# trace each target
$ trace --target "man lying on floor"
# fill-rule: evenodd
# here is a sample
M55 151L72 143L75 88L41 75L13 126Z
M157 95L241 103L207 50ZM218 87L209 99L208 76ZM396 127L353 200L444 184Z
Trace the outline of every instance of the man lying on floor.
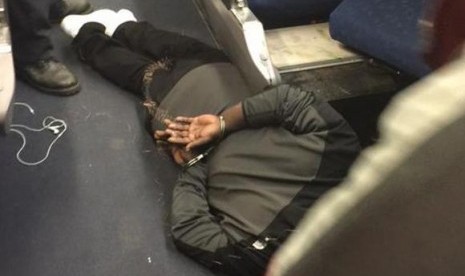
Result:
M109 10L101 10L84 16L67 16L62 23L63 29L74 38L73 43L80 58L108 79L142 97L152 116L152 131L157 131L154 138L182 144L171 144L171 152L175 161L185 168L174 186L171 214L171 231L176 245L181 251L214 270L233 275L262 275L270 257L294 229L304 213L322 194L341 181L359 150L359 145L355 134L342 117L327 104L316 99L312 92L284 85L253 96L240 74L223 53L191 38L157 29L145 22L137 22L130 11L122 10L117 13ZM157 122L166 115L159 110L166 110L174 116L197 116L205 113L221 115L206 115L195 119L183 118L169 122L170 128L164 131L165 126ZM187 151L187 147L203 146ZM197 134L188 131L200 128Z

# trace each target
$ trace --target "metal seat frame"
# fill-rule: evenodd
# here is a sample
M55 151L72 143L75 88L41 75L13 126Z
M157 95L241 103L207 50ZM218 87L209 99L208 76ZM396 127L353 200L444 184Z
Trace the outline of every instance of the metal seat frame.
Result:
M246 0L196 0L196 1L214 37L218 44L228 55L244 76L253 91L259 92L267 87L274 86L280 83L281 79L278 72L272 63L266 40L265 33L262 23L258 20L249 8Z

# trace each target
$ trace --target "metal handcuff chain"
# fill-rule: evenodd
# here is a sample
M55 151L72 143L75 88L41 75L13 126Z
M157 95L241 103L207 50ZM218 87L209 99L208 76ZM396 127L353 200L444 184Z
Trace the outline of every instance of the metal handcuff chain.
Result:
M34 128L21 124L12 124L10 130L11 131L18 134L22 139L23 143L16 155L17 160L22 164L28 166L35 166L41 164L47 160L54 145L63 135L67 131L68 127L64 120L58 119L52 116L48 116L43 119L41 128ZM48 148L44 157L36 162L32 162L26 161L21 157L21 153L22 153L27 143L26 137L23 131L18 129L23 129L34 132L41 132L45 130L52 131L56 136L50 144ZM15 102L14 105L27 107L31 114L36 114L32 108L29 104L21 102Z

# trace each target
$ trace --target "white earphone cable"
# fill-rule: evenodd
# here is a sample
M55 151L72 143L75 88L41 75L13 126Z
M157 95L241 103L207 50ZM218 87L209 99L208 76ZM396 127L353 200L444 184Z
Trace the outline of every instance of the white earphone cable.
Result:
M18 134L23 139L23 143L16 155L18 161L22 164L28 166L35 166L40 164L44 162L48 158L52 148L54 145L61 137L66 131L68 127L64 120L58 119L52 116L46 116L42 122L42 128L33 128L25 125L19 124L12 124L10 130L13 132ZM34 132L41 132L47 129L53 132L56 136L49 146L44 157L36 162L29 162L22 159L21 154L25 147L27 143L26 137L22 131L17 128L25 129ZM26 103L20 102L16 102L15 105L23 106L28 108L31 113L34 114L34 111L31 106Z

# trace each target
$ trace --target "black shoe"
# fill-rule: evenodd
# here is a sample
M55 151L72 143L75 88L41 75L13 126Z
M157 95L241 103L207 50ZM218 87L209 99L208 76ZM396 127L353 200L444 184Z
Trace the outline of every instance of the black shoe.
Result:
M19 77L38 90L51 94L61 96L67 96L75 94L79 92L80 88L79 82L72 72L63 64L53 59L48 59L44 60L40 60L33 64L28 65L18 72L18 77Z
M93 8L90 3L86 0L60 0L50 8L50 18L49 18L52 23L58 23L66 16L72 14L87 14L93 11Z

